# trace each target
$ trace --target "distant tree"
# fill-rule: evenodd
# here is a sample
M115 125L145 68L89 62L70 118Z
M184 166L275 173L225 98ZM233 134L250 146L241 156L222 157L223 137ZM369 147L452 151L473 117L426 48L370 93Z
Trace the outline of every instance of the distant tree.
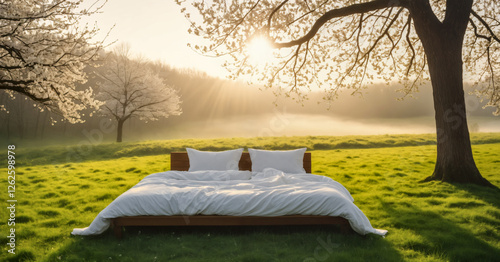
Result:
M176 90L172 87L165 84L162 78L152 72L144 62L139 59L131 59L129 46L123 45L116 47L113 53L109 55L104 65L104 67L98 75L103 80L99 85L99 92L97 96L98 100L105 101L101 111L113 118L117 121L117 142L122 142L123 126L124 122L129 119L135 117L145 121L154 121L160 118L166 118L172 115L180 115L181 111L180 107L181 101Z
M94 99L92 89L78 90L75 86L75 82L86 82L86 76L83 72L83 68L88 62L93 61L102 47L102 42L94 42L90 40L98 33L98 28L78 28L80 18L94 14L100 9L99 0L89 9L81 9L82 1L62 0L9 0L0 2L0 89L6 90L13 97L13 91L22 94L32 99L39 108L46 108L51 111L62 115L64 119L72 123L82 122L81 117L81 111L87 108L98 109L99 103Z
M182 7L181 11L191 22L190 33L204 37L208 45L192 45L202 54L220 56L227 55L231 58L225 65L236 77L243 74L252 76L267 83L268 87L277 87L278 93L295 94L304 97L304 89L316 84L326 90L325 100L336 98L339 91L350 88L357 92L379 79L388 83L398 80L405 84L404 92L409 94L417 90L422 81L430 78L433 90L436 127L437 131L437 159L434 172L427 180L469 183L492 186L479 172L473 158L467 124L463 85L463 68L467 73L467 78L476 83L476 93L489 100L488 105L497 108L496 114L500 114L500 89L498 84L500 73L500 0L346 0L272 1L268 0L234 1L177 1ZM272 47L279 49L264 67L255 65L248 54L255 40L260 38L267 39Z

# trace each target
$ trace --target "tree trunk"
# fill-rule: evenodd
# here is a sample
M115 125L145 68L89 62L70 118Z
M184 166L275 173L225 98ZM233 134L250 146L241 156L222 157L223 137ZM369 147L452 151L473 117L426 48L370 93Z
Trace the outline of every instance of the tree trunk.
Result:
M491 186L489 182L483 178L477 168L473 157L468 129L462 77L462 71L461 50L448 46L447 50L443 49L438 52L433 52L433 56L428 58L428 64L432 82L437 136L437 157L435 169L432 175L425 180L438 180L449 182L470 183Z
M464 9L455 9L444 23L432 19L425 20L420 17L420 13L414 11L415 27L424 47L427 58L428 66L432 83L437 137L437 158L433 174L425 179L426 181L437 180L448 182L469 183L494 187L490 182L483 178L477 168L473 157L468 129L463 84L463 73L462 48L466 25L468 21L468 15L459 13ZM422 13L429 7L423 6ZM456 17L451 16L456 13Z
M117 131L117 138L116 142L122 142L123 125L125 121L126 120L120 119L118 119L117 122L118 122Z

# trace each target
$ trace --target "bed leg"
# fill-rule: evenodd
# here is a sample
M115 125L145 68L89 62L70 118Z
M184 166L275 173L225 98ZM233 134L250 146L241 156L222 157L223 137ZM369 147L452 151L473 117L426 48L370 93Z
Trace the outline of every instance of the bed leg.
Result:
M117 226L116 224L114 227L114 234L116 238L121 239L122 237L122 226Z

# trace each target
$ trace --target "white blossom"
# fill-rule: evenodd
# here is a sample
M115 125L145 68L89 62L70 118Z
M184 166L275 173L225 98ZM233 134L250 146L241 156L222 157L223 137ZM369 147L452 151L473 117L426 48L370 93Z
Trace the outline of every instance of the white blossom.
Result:
M80 17L91 15L100 9L98 0L96 7L91 10L79 10L82 1L62 0L57 1L45 0L9 0L0 2L0 89L9 90L23 94L37 102L40 108L44 107L63 116L63 118L72 123L83 122L80 115L82 110L89 108L98 109L101 103L94 99L94 94L91 87L81 91L77 88L76 83L86 83L86 76L83 70L85 66L96 58L96 54L102 49L102 42L93 42L92 39L99 29L87 27L79 28L78 24Z

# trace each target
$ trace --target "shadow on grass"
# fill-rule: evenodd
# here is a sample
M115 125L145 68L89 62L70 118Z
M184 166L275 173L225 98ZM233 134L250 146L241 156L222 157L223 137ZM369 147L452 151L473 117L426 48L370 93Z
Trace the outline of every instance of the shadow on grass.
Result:
M416 252L425 254L425 255L451 261L497 261L500 256L500 250L474 235L474 234L466 229L434 212L421 209L407 202L404 206L392 206L381 199L378 199L382 204L389 214L389 220L392 227L410 231L418 237L410 239L403 244L402 249L410 249Z
M476 185L472 184L462 184L454 183L453 186L460 190L462 190L474 195L474 197L484 201L492 205L498 209L500 209L500 189L496 188L490 188Z
M338 228L334 226L297 226L259 227L250 226L246 227L185 227L181 228L169 227L127 227L123 239L118 240L109 231L100 236L88 237L75 236L70 244L50 255L47 261L302 261L401 261L402 258L386 239L376 235L362 236L354 233L350 234L340 234Z

